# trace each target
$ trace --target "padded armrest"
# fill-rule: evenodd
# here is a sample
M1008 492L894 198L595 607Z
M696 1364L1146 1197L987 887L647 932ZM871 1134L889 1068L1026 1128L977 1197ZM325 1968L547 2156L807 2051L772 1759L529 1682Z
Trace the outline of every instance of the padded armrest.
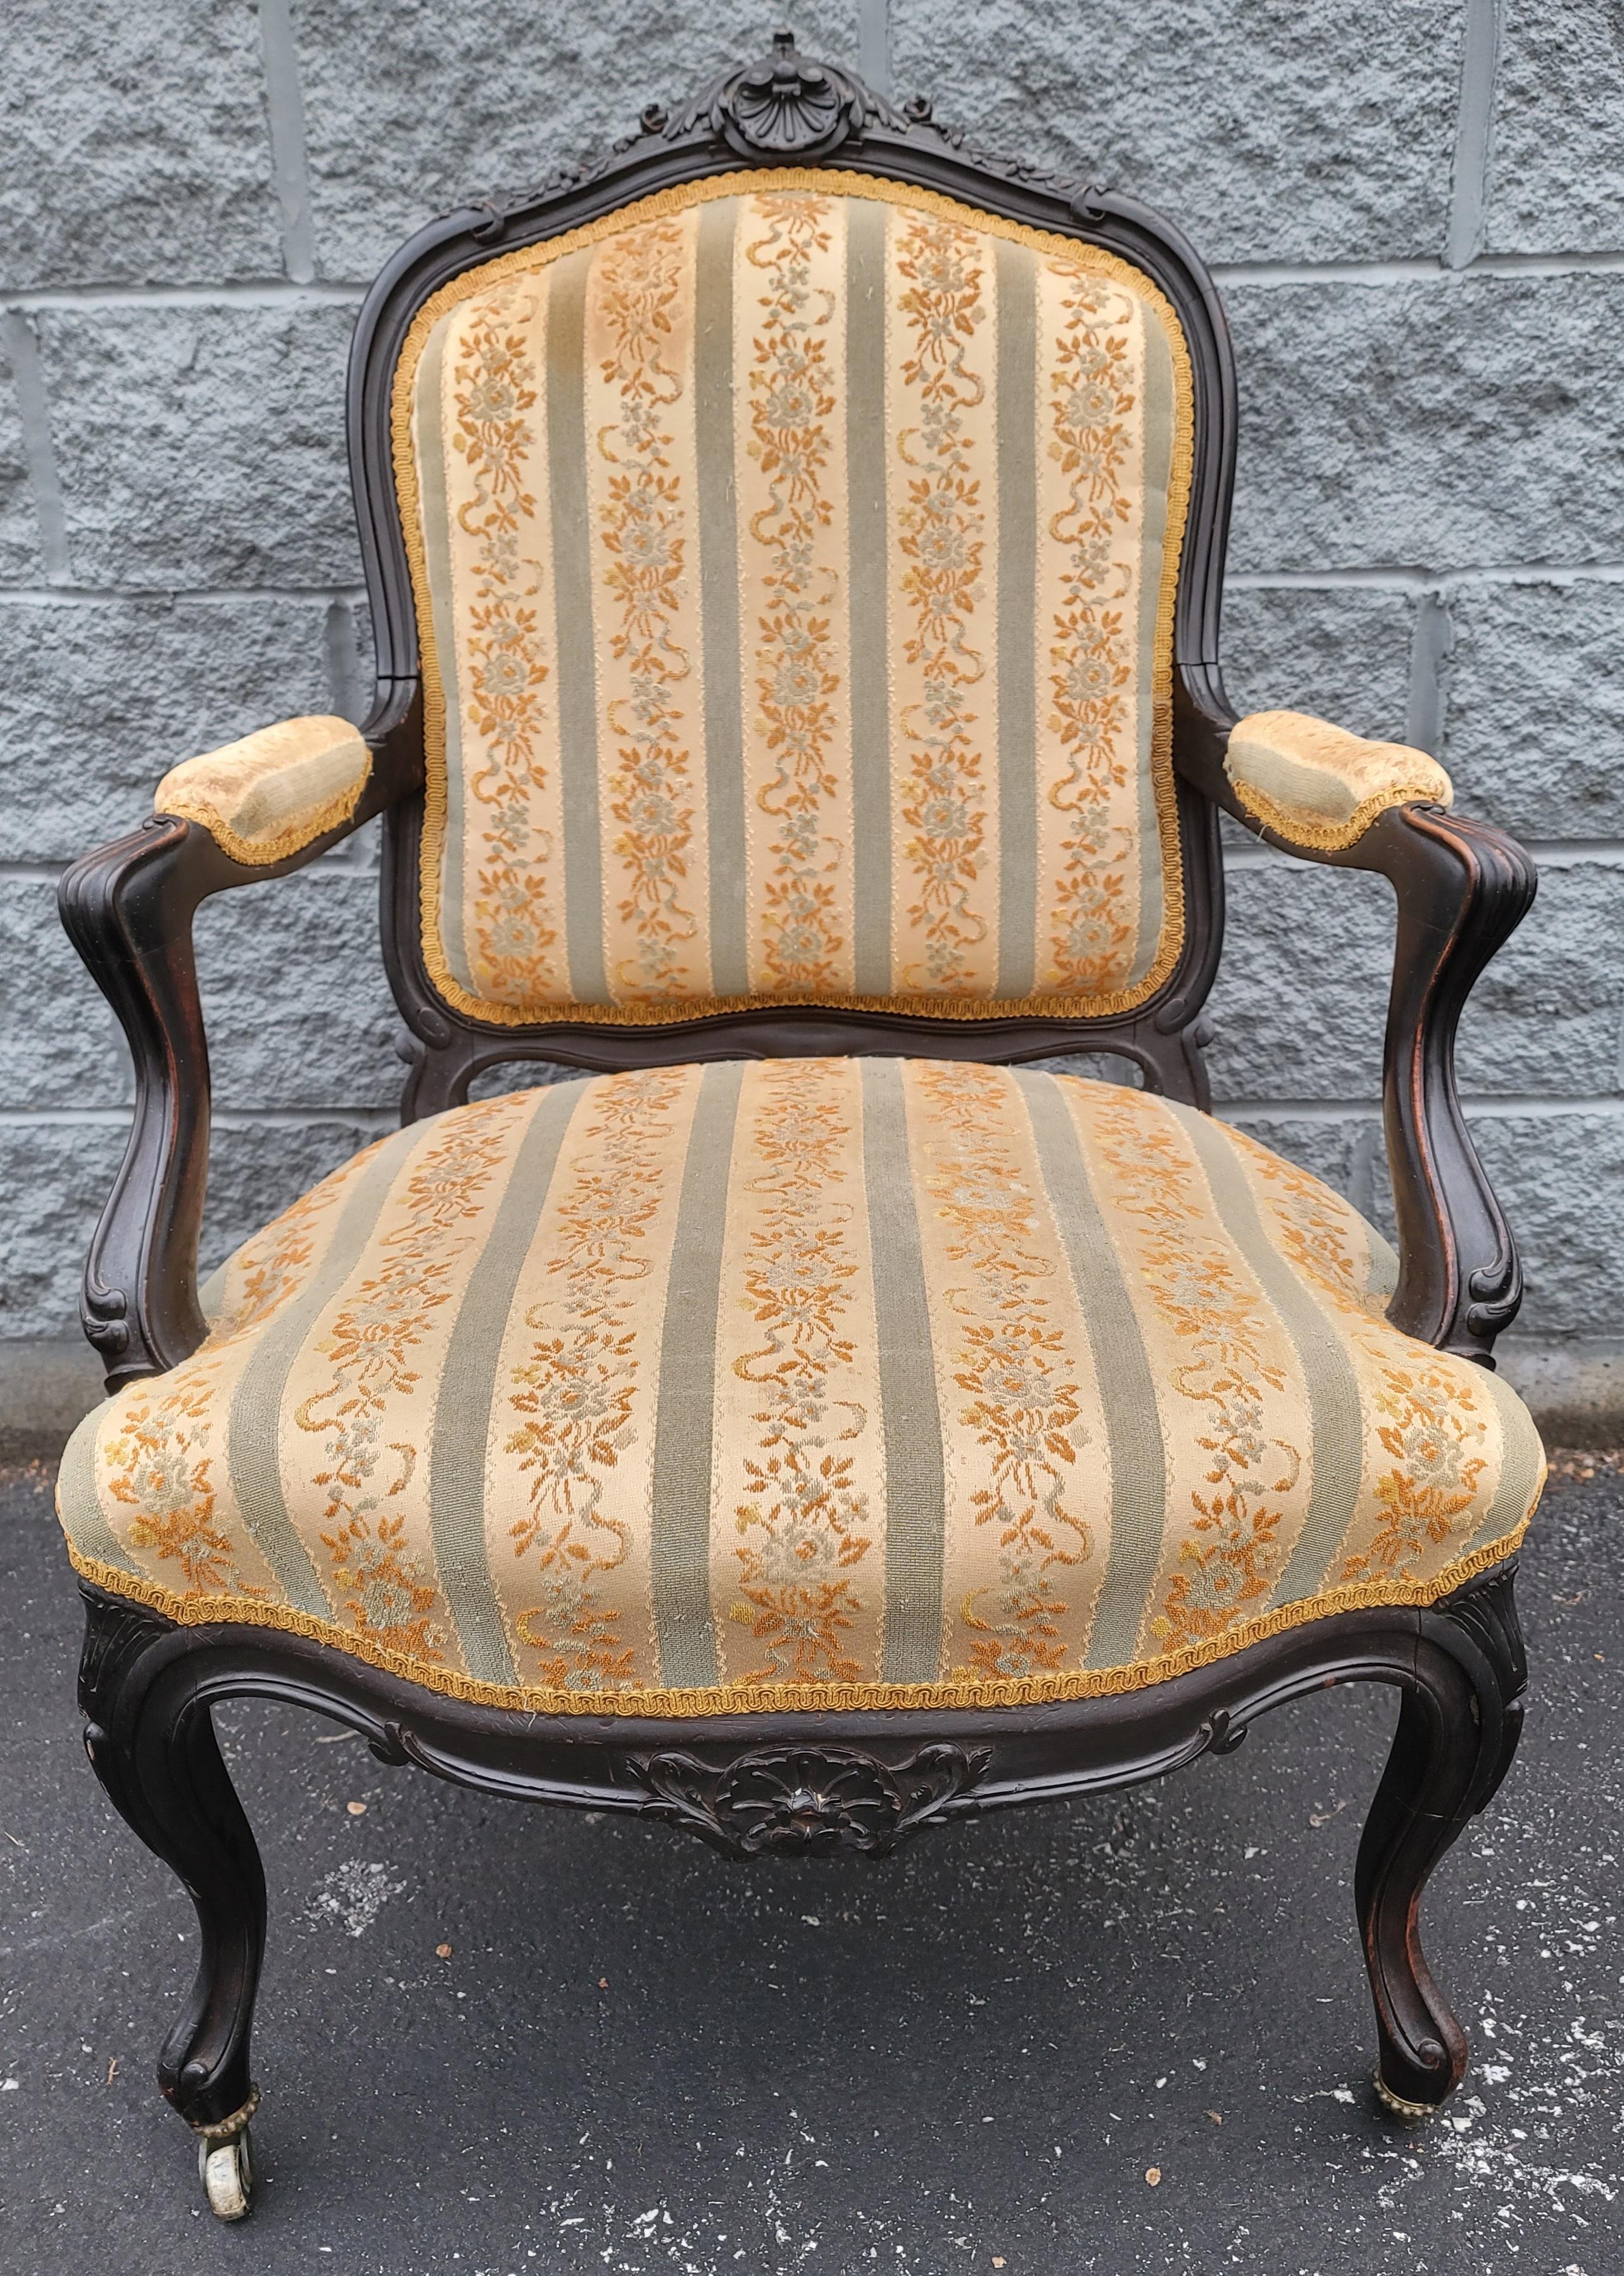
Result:
M372 754L357 728L336 716L295 717L177 765L163 777L155 795L154 811L195 822L232 860L254 867L277 863L349 820L368 782Z
M1236 722L1228 735L1224 770L1245 812L1284 839L1317 849L1335 850L1354 845L1381 813L1394 806L1422 801L1447 808L1453 798L1449 776L1435 759L1410 746L1371 741L1308 714L1282 710L1253 714Z
M192 943L194 912L209 896L297 871L377 813L422 789L421 695L415 680L383 683L378 703L361 731L334 717L294 718L171 770L158 786L156 814L133 831L83 856L65 873L59 890L62 921L86 965L118 1016L136 1063L136 1106L124 1161L93 1240L81 1298L86 1333L105 1360L110 1391L124 1381L165 1371L198 1346L208 1330L196 1294L197 1245L206 1187L210 1118L209 1063Z

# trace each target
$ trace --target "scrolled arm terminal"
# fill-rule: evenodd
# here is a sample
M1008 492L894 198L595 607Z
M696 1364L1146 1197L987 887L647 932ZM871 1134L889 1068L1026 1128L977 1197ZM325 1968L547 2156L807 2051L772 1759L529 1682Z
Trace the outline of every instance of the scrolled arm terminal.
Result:
M1278 709L1249 715L1231 727L1224 763L1226 775L1245 815L1286 842L1320 851L1336 851L1355 845L1382 813L1396 806L1421 802L1448 808L1453 800L1450 777L1434 758L1409 746L1369 740L1311 715Z
M313 716L291 719L178 764L163 777L154 798L154 812L194 822L234 861L255 868L281 862L352 818L368 779L373 755L358 728L337 716Z

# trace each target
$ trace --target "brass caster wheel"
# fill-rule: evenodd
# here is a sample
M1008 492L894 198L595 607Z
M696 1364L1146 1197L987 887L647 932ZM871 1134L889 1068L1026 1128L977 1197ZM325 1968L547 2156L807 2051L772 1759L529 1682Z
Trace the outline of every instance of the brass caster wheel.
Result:
M243 2219L249 2209L252 2189L252 2170L249 2131L247 2128L224 2143L203 2139L199 2142L199 2171L212 2213L224 2222Z
M1398 2096L1386 2085L1378 2068L1373 2075L1372 2083L1378 2102L1388 2114L1407 2124L1419 2124L1436 2115L1442 2105L1412 2101Z

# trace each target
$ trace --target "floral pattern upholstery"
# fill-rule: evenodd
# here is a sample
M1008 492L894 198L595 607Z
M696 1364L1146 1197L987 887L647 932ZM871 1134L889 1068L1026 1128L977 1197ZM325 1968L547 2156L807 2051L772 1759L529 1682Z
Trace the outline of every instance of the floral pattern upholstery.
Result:
M679 1066L573 1081L474 1103L399 1131L345 1165L231 1256L203 1293L212 1331L180 1367L126 1387L82 1423L64 1460L58 1504L76 1566L95 1582L188 1623L226 1619L297 1630L457 1696L560 1711L710 1713L756 1706L971 1705L1079 1696L1148 1685L1286 1627L1353 1604L1430 1602L1510 1551L1538 1498L1544 1463L1529 1415L1496 1376L1400 1335L1384 1316L1395 1261L1382 1238L1328 1188L1220 1122L1156 1096L1061 1075L932 1061L831 1059Z
M1145 999L1173 967L1183 924L1171 769L1171 620L1190 467L1188 356L1169 306L1144 277L1116 257L871 177L785 169L694 183L459 277L427 302L406 342L396 388L397 475L423 647L429 776L421 883L426 966L447 1002L489 1020L531 1024L588 1006L612 1020L650 1021L763 1000L893 1005L978 1017L1007 1005L1102 1014Z

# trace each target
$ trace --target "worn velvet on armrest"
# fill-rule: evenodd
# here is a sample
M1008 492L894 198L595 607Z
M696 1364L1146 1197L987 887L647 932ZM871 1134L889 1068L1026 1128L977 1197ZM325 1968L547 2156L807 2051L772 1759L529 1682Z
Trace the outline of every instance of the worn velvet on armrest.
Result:
M1438 762L1421 750L1402 745L1368 740L1310 715L1289 711L1251 714L1230 729L1225 761L1226 772L1245 812L1281 838L1300 845L1329 850L1348 846L1362 835L1380 813L1395 805L1422 801L1448 807L1453 795L1449 777Z
M372 755L355 726L335 716L298 717L258 732L215 751L182 762L164 776L155 796L155 811L195 822L209 832L222 850L241 863L257 866L278 862L351 818L368 777Z

